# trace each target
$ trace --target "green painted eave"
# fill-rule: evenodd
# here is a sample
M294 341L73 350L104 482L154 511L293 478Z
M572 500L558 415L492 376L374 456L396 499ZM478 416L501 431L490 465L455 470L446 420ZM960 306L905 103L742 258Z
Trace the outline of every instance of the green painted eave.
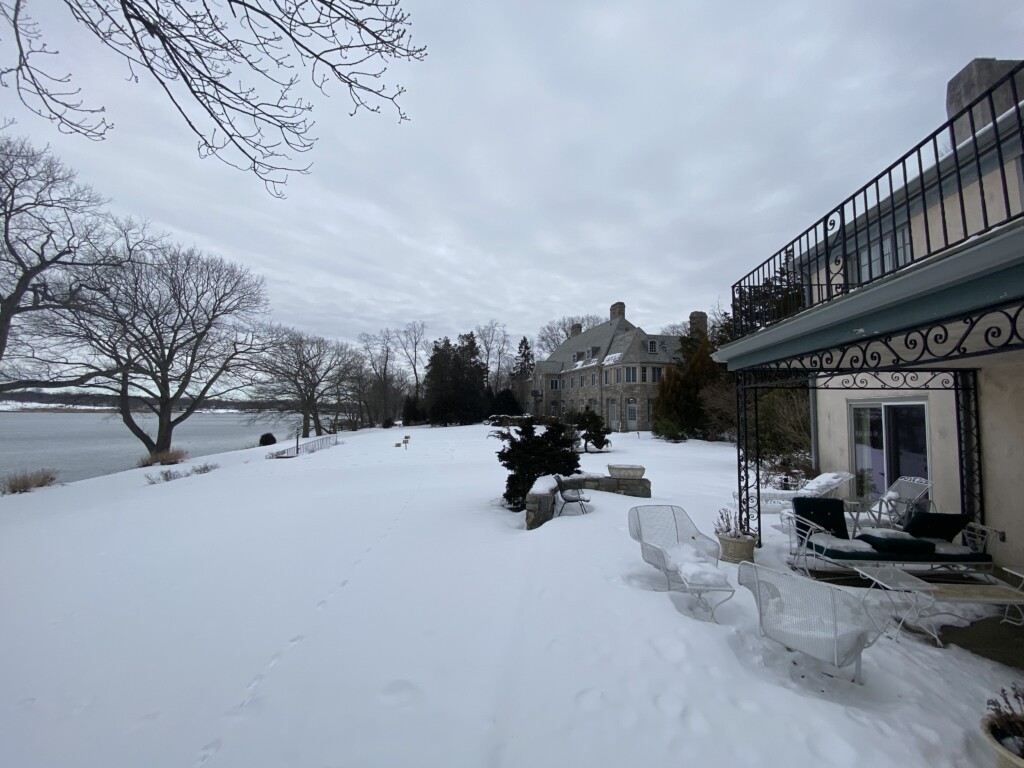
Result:
M718 362L727 363L729 370L743 370L825 349L830 349L896 331L922 326L1024 297L1024 222L1019 222L969 241L958 247L835 300L814 307L786 320L723 346L713 356Z

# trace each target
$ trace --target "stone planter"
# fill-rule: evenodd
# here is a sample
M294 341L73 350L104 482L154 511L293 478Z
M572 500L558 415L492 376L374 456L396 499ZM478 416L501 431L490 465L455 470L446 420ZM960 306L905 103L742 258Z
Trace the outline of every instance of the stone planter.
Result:
M991 724L993 717L992 715L986 715L981 721L980 727L983 738L989 743L995 756L995 760L994 765L998 768L1024 768L1024 757L1019 757L1002 745L998 739L992 734Z
M645 467L638 465L631 465L619 464L617 465L607 465L609 476L613 478L628 479L637 479L642 478L645 472Z
M754 562L754 550L756 542L755 537L736 538L717 535L721 548L721 555L720 559L725 562L734 563L738 563L746 561Z

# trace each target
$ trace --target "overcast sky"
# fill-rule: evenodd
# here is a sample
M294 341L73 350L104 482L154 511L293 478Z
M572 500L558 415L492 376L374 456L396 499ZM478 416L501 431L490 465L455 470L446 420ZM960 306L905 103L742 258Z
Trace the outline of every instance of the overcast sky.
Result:
M650 332L729 300L731 284L784 245L945 121L945 85L972 57L1024 58L1024 7L1019 0L858 0L847 2L625 0L407 0L414 40L429 47L426 61L394 65L387 76L408 89L401 103L412 121L400 124L391 112L351 116L348 95L337 87L316 103L312 173L292 176L284 200L272 198L257 177L196 156L195 139L149 82L128 83L125 67L79 33L55 0L35 0L32 14L54 26L54 37L86 100L104 104L116 128L103 143L65 135L21 107L9 89L0 90L0 110L39 146L46 144L120 212L147 219L183 242L239 262L266 277L274 320L332 338L354 341L358 334L425 320L430 339L464 332L495 317L517 338L564 314L607 314L611 303L625 301L628 318ZM11 55L6 31L0 39L5 64Z

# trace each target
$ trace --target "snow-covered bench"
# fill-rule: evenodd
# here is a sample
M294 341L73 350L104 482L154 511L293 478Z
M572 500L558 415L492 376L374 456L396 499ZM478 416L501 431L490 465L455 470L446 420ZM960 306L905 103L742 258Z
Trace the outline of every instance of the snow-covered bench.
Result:
M744 561L739 567L739 583L753 593L758 610L761 634L791 649L799 651L832 666L836 671L855 664L853 682L862 683L861 652L877 640L883 629L868 613L861 600L854 595L839 588L791 573L783 573Z

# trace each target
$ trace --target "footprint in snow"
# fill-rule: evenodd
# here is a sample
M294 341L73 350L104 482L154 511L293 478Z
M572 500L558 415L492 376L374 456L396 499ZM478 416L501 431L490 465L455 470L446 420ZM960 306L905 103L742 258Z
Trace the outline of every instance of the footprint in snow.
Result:
M420 689L413 683L407 680L395 680L385 684L377 696L387 703L400 706L406 706L414 703L420 698Z

